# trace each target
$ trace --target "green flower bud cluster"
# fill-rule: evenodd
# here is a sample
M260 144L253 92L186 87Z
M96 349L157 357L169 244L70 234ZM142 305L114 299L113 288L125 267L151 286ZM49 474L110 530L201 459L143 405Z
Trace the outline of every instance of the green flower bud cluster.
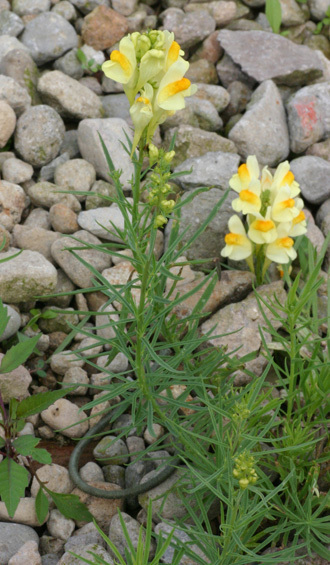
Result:
M239 485L241 489L246 489L250 485L255 484L258 478L256 472L254 468L255 461L253 456L249 452L243 451L235 460L235 466L233 470L233 476L239 481Z
M134 46L137 62L140 62L142 58L147 52L151 50L156 50L152 55L157 56L157 51L159 51L159 57L164 57L163 49L165 41L165 36L164 32L156 30L152 30L141 34L139 32L135 32L130 35L131 39Z
M167 199L168 194L172 191L172 188L168 181L169 181L171 174L169 169L171 161L173 160L175 153L174 151L166 152L162 149L158 150L153 144L149 144L149 154L150 166L157 164L149 178L150 182L147 189L150 189L148 196L148 201L151 206L155 207L157 212L154 223L154 227L157 228L161 227L168 222L167 218L172 211L175 205L175 201L171 199Z
M232 420L237 424L239 424L246 420L250 414L250 410L248 409L246 403L244 402L237 403L239 402L235 403L234 408L232 415Z

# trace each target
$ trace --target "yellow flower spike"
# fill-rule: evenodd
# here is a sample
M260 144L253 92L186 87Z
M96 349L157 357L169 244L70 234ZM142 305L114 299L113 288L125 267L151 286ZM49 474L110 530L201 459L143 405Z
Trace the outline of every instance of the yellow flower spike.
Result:
M229 186L234 190L239 193L245 189L250 189L252 185L254 189L260 196L260 187L259 174L260 174L258 162L256 156L249 156L245 164L243 164L238 168L238 172L231 178L229 182Z
M119 44L119 51L117 50L112 51L109 61L104 62L102 66L102 70L107 77L123 84L126 84L132 80L137 65L134 45L129 36L122 39Z
M183 77L189 67L189 63L183 59L179 58L176 62L172 64L160 82L156 97L156 106L163 110L170 111L175 111L185 108L185 103L184 98L193 95L197 90L196 85L191 85L190 81L186 78Z
M151 49L144 54L141 60L139 71L139 77L138 82L136 87L137 91L144 87L147 82L153 79L164 69L165 59L165 53L161 50L155 49Z
M252 245L250 241L246 235L246 232L242 222L237 215L233 215L229 220L228 225L230 232L225 236L225 240L226 246L221 251L221 255L224 257L228 257L234 260L240 260L247 259L252 253Z
M271 215L273 220L277 222L291 222L295 217L299 215L300 210L303 206L303 202L300 198L296 199L292 198L290 188L290 187L286 185L281 187L275 197L272 207Z
M130 113L134 126L134 135L132 148L131 155L133 154L146 127L147 127L153 116L152 104L153 90L152 86L146 83L145 88L141 93L141 96L138 97L133 104L130 109Z
M295 237L305 234L307 231L307 225L305 213L304 213L302 209L299 214L292 221L292 226L289 233L290 236Z
M271 243L277 239L277 232L275 224L273 220L271 220L271 207L268 207L265 218L259 214L255 219L250 225L248 233L248 236L254 243L259 244Z
M293 247L294 241L289 235L288 224L280 224L277 229L278 238L267 246L265 252L266 257L270 260L280 264L287 264L290 260L294 260L297 256L297 253Z
M260 185L256 184L254 187L253 185L248 189L244 189L239 192L239 198L232 200L232 207L235 212L241 212L244 214L255 214L259 213L261 207L260 190Z

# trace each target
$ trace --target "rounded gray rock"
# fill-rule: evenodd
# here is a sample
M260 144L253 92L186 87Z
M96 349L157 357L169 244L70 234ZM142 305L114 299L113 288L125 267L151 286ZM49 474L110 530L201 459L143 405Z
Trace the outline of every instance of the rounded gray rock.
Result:
M12 12L8 10L2 10L0 13L0 35L8 35L16 37L21 33L24 28L24 24L22 20L19 16Z
M5 161L2 167L2 173L3 179L9 182L16 184L20 184L31 179L33 175L33 167L29 164L25 162L15 158L10 158Z
M54 179L56 184L63 190L68 190L86 192L90 190L96 179L96 174L93 165L83 159L72 159L74 160L69 160L64 163L59 165L55 170ZM77 194L76 196L79 201L85 200L86 196Z
M11 307L11 306L4 304L2 305L7 309L7 314L9 317L6 327L4 331L0 336L0 342L4 341L10 337L15 334L20 327L21 323L21 318L18 312Z
M127 447L125 443L122 439L119 439L115 436L109 435L103 437L98 443L94 449L93 454L96 460L102 465L107 465L112 464L116 465L128 463L129 457Z
M297 181L300 185L302 197L307 201L313 204L320 204L327 200L330 196L330 163L319 157L311 156L307 155L293 160L290 164L293 173Z
M44 105L32 107L22 114L18 120L15 135L15 150L22 156L23 160L34 166L39 167L49 162L57 156L64 137L65 127L62 119L56 111L48 106Z
M0 75L0 99L7 102L12 108L17 116L19 116L24 112L30 108L31 104L31 98L26 89L10 76Z
M227 153L220 151L208 152L200 157L190 158L185 161L175 168L174 172L182 172L192 169L192 173L180 176L177 180L184 190L191 190L202 186L217 187L223 190L227 190L230 178L236 173L240 160L239 156L235 153Z
M28 526L12 523L0 522L0 563L6 564L13 555L28 541L34 540L39 545L39 538L34 529Z
M78 41L78 37L74 28L64 17L52 12L45 12L40 14L30 21L27 24L21 38L22 43L28 48L33 58L37 65L42 65L59 57L72 48L77 47Z
M42 12L48 11L51 5L51 0L12 0L12 11L21 16L28 15L33 15L38 14Z

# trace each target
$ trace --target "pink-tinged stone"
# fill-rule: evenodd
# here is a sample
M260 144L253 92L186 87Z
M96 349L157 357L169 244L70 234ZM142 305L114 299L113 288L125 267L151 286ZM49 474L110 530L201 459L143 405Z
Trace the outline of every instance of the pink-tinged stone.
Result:
M104 50L110 48L122 38L128 32L128 23L125 17L112 9L105 6L99 6L85 17L82 29L82 36L85 43L97 50Z

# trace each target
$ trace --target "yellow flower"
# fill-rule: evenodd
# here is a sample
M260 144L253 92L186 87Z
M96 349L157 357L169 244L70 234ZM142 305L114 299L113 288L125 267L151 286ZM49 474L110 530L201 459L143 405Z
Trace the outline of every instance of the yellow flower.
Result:
M267 209L266 216L264 217L258 214L254 221L250 224L248 234L249 238L255 243L260 244L271 243L277 239L277 233L276 226L273 220L272 221L270 216L271 212L271 208L269 206Z
M257 160L255 156L249 156L245 164L240 165L237 174L233 175L229 182L229 186L234 190L239 193L243 190L249 189L249 190L253 189L256 194L260 195L259 167Z
M185 106L184 98L192 95L197 91L197 85L192 85L188 78L184 78L184 76L189 67L189 63L183 59L179 58L176 62L172 64L160 82L156 97L156 106L163 110L170 111L175 111L183 109Z
M134 98L136 93L136 89L135 87L138 75L135 48L130 36L126 36L119 42L119 50L113 50L110 56L110 61L106 61L102 66L102 70L107 77L115 81L123 84L125 93L130 101L130 105L134 102Z
M277 263L284 264L288 263L290 260L294 260L298 254L293 247L295 241L287 234L289 233L288 226L284 224L280 224L277 229L278 237L275 241L271 243L266 247L265 254L268 259Z
M141 91L141 95L137 98L133 104L130 109L130 113L134 126L134 133L133 144L131 154L133 154L141 137L143 132L148 125L151 120L153 116L152 101L153 93L153 89L150 84L146 84L144 89Z
M261 206L260 191L260 185L256 184L248 188L242 189L239 193L239 197L232 201L232 207L235 212L241 212L244 214L258 214L260 210Z
M307 231L307 225L305 213L301 210L298 215L292 221L291 230L290 228L289 234L290 236L295 237L305 234Z
M279 190L274 200L272 207L271 215L273 220L277 222L291 222L295 217L299 215L299 211L303 206L303 201L298 198L296 199L292 198L290 187L287 185L283 185Z
M300 192L299 184L294 180L294 175L290 169L290 165L288 161L285 161L278 166L274 175L273 182L271 190L276 194L282 187L286 186L290 188L290 192L291 198L296 197Z
M226 234L225 239L226 246L221 250L221 255L238 261L248 258L252 253L252 245L250 241L246 235L246 232L242 222L237 215L233 215L229 220L228 225L230 233Z

